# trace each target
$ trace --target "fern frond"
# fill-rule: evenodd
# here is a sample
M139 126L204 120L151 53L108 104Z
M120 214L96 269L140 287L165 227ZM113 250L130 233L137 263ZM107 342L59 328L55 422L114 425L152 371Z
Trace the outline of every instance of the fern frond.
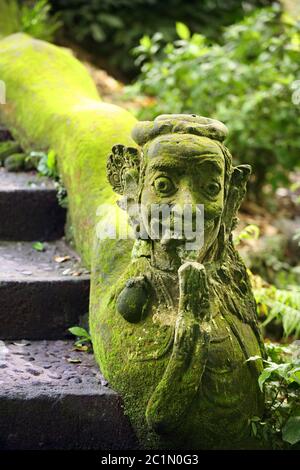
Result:
M267 317L263 324L265 326L273 320L276 319L282 323L285 337L294 334L295 337L300 337L300 291L296 289L286 290L274 288L276 286L271 286L269 287L265 287L254 289L255 298L258 305L258 312L263 312Z

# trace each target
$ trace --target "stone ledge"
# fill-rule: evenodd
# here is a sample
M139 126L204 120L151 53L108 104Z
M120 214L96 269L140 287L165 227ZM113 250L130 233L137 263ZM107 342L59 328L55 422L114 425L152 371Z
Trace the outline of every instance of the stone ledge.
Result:
M65 338L69 327L78 324L80 316L88 313L89 295L89 277L86 271L81 268L74 252L62 241L45 243L45 252L37 252L29 242L0 242L0 263L1 267L0 280L0 320L1 324L0 339L16 339L20 338L35 339L56 339ZM63 262L58 263L55 259L60 261L64 258Z
M0 449L133 449L138 447L128 420L124 417L121 398L109 388L95 363L92 354L74 351L73 341L26 341L6 342L0 341Z
M41 191L52 191L56 192L55 186L52 180L48 178L41 176L34 171L26 172L7 172L4 168L0 168L0 184L1 192L8 191L24 191L28 192Z
M63 234L66 215L66 211L59 206L56 195L56 190L52 181L45 178L38 177L36 173L10 173L0 168L0 217L1 221L0 230L0 239L13 241L24 240L54 240L60 238Z

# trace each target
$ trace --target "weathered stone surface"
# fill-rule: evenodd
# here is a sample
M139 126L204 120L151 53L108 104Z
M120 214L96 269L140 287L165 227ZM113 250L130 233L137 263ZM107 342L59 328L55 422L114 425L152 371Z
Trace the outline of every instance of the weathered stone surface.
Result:
M30 242L0 242L0 264L1 268L0 277L0 337L6 339L26 338L33 339L56 339L65 337L67 333L67 328L78 324L80 316L88 312L89 294L89 277L86 271L81 268L77 258L72 250L62 241L44 243L45 252L37 252Z
M54 240L60 238L63 234L66 215L66 211L58 205L56 190L52 181L40 177L33 173L9 173L5 170L0 168L0 239L9 241Z
M123 415L122 402L118 395L110 389L95 364L91 354L74 351L72 341L44 341L30 342L26 341L4 342L0 341L0 449L116 449L137 448L135 438L128 421Z

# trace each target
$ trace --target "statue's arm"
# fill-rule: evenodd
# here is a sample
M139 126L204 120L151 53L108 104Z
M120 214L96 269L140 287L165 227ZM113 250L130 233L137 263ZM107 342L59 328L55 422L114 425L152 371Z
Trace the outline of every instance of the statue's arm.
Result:
M171 431L178 426L186 413L200 386L207 359L210 336L210 309L207 276L204 266L196 262L186 262L178 270L180 294L178 314L175 326L175 334L173 350L166 371L148 403L146 414L148 424L157 432Z

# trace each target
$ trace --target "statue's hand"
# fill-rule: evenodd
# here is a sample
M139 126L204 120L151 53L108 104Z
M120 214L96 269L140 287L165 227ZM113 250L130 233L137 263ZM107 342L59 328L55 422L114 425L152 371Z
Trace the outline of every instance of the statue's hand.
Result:
M197 262L186 262L178 269L179 281L179 289L180 293L179 304L179 311L182 315L183 312L191 312L195 318L201 321L208 320L209 310L209 290L206 271L204 266Z
M178 316L176 320L173 350L169 362L162 379L149 400L146 412L146 418L150 427L158 433L178 431L198 391L206 364L210 339L210 331L209 320L210 316L209 295L207 276L204 266L196 262L186 262L178 269L180 295Z

